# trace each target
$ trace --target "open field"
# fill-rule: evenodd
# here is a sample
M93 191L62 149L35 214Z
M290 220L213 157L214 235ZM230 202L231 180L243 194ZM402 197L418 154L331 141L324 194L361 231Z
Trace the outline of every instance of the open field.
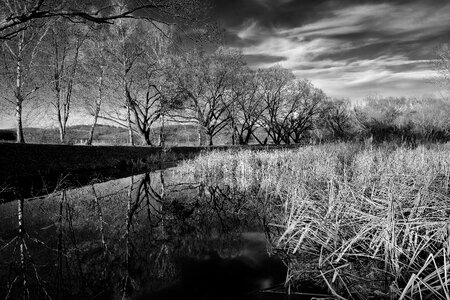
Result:
M233 151L204 153L195 159L184 163L179 174L180 178L190 176L207 186L219 186L233 197L242 197L255 204L255 209L265 211L269 217L266 221L274 249L287 259L289 266L288 284L293 288L304 279L309 279L326 288L339 299L449 299L450 210L450 147L443 145L412 149L388 147L374 149L350 144L334 144L271 152L261 151Z

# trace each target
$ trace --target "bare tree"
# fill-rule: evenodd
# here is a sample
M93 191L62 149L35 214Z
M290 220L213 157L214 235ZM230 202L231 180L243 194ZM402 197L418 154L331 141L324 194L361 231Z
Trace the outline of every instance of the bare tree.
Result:
M80 82L80 86L83 91L80 96L83 100L83 107L92 118L92 123L89 132L88 138L86 142L87 145L92 145L95 131L104 99L107 94L108 89L107 79L108 81L108 72L106 56L105 27L99 26L96 28L91 30L91 34L86 41L86 46L83 50L83 54L84 58L81 62L81 70L82 74Z
M321 127L330 132L334 140L335 139L346 139L350 136L353 129L351 109L350 108L349 101L346 99L332 99L334 100L327 101L322 109L320 119Z
M170 36L171 28L162 24L153 25L137 20L121 20L118 25L110 28L110 34L107 44L106 55L108 62L108 69L111 76L109 80L114 92L114 99L107 104L99 117L117 124L128 129L130 144L134 144L133 133L138 133L146 144L151 145L150 134L151 129L155 122L159 120L170 99L162 94L164 59L171 41ZM115 42L118 38L119 43Z
M175 57L172 63L171 79L181 94L185 95L186 102L182 112L185 114L171 115L174 117L196 122L199 127L199 145L205 145L202 132L203 130L208 137L208 145L213 145L213 137L227 126L229 121L228 109L231 104L230 98L226 96L229 91L230 84L235 74L243 64L241 53L233 49L219 48L215 53L211 54L202 53L196 50L184 55Z
M283 143L287 144L300 142L305 136L306 132L314 128L314 124L326 97L322 91L316 88L307 80L296 80L291 71L278 67L274 67L264 70L260 70L261 74L260 79L260 88L265 105L265 109L259 119L261 125L275 144Z
M136 79L137 74L147 51L145 33L142 22L135 20L120 20L116 25L109 28L106 51L108 66L111 73L111 84L115 95L103 112L99 117L106 120L111 121L123 127L128 129L129 143L134 145L131 104L131 94L130 89Z
M286 106L282 120L285 134L283 140L286 144L290 144L291 140L295 143L299 143L304 138L307 131L314 129L317 122L317 118L322 110L326 100L326 96L322 90L315 88L308 80L296 80L292 86L292 89L288 91Z
M96 3L99 5L93 5L91 1L69 0L0 0L0 39L8 39L17 36L19 33L29 29L34 21L43 19L46 20L61 17L65 17L77 22L84 21L99 23L111 23L116 20L127 18L142 18L152 22L156 21L161 22L172 23L178 19L187 20L181 17L186 15L182 12L187 11L193 12L200 9L201 6L198 1L186 0L150 0L130 1L124 9L122 3L113 1L101 1Z
M71 111L73 98L74 86L78 81L78 74L80 55L80 49L86 39L86 34L79 25L71 24L60 19L52 26L51 33L52 65L52 82L51 87L54 97L51 103L56 112L57 120L60 136L60 142L64 143L67 130L67 126Z
M230 124L232 132L232 144L238 143L239 145L248 144L252 136L261 143L255 133L258 122L266 108L267 107L261 93L259 77L260 72L254 71L244 67L241 72L236 73L230 86L230 95L232 103L229 108L230 120Z
M39 86L32 81L37 81L38 76L30 76L30 67L34 65L32 61L36 59L36 53L39 49L38 45L44 36L46 31L50 27L42 25L62 17L76 23L82 22L95 23L111 23L115 21L119 23L125 19L141 19L158 28L158 24L179 24L179 26L189 26L205 21L200 17L204 12L205 5L195 0L144 0L124 2L125 1L114 1L102 2L103 7L90 1L68 0L0 0L0 37L3 56L9 65L4 73L15 74L14 83L14 98L9 95L3 96L10 102L14 104L16 108L17 129L18 133L17 140L23 143L22 115L23 103L34 95ZM131 138L131 125L129 125ZM14 67L10 64L14 61ZM60 119L64 122L64 116Z
M260 120L260 124L265 130L267 134L275 144L280 144L283 139L283 124L279 120L285 108L283 103L286 90L294 78L294 76L291 71L280 67L273 67L268 69L260 70L260 87L266 108Z
M146 144L149 145L153 145L150 136L152 125L161 117L163 110L163 104L162 106L163 97L155 81L154 74L155 70L150 66L148 70L146 71L143 79L146 81L143 87L133 93L130 89L127 89L127 98L130 105L131 111L134 117L133 123Z
M169 88L165 82L166 59L170 46L172 42L171 37L172 33L171 28L159 26L158 30L153 30L152 34L147 37L146 50L141 60L141 63L137 66L134 78L127 87L127 97L133 117L132 123L142 138L145 144L150 145L154 144L150 137L151 130L156 122L164 118L168 111L179 106L179 98L168 90ZM160 136L160 144L165 142ZM150 28L145 31L149 32Z
M6 41L1 44L3 69L0 74L2 78L1 83L4 94L1 99L8 103L15 106L17 142L21 143L25 142L23 131L23 113L24 103L28 102L36 96L36 91L44 85L43 76L39 76L39 72L42 75L42 67L38 63L44 58L39 53L41 45L48 31L49 27L47 23L29 25L28 31L20 31L13 39Z
M90 128L88 140L86 142L87 145L92 145L94 134L98 121L98 117L100 113L104 92L103 93L104 81L104 77L105 69L103 65L101 65L100 68L97 81L98 96L95 98L95 102L92 111L93 121Z

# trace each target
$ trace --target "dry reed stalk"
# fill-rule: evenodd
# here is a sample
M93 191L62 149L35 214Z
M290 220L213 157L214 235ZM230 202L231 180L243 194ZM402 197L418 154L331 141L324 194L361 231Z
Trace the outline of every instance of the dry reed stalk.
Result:
M436 268L423 256L428 252L436 254L436 247L450 247L449 230L450 209L447 204L450 200L449 190L450 159L449 148L427 148L389 150L376 148L364 149L344 144L336 144L268 152L263 151L213 152L185 163L186 169L204 182L211 184L221 183L233 186L242 193L255 190L251 197L261 197L264 201L248 201L271 206L273 219L269 222L277 228L284 227L274 245L285 252L294 259L305 254L312 258L323 272L339 268L334 279L343 290L335 293L350 294L357 291L346 283L344 268L360 274L368 273L376 280L386 280L386 286L372 284L372 293L389 294L399 296L418 292L420 286L421 294L436 293L445 298L448 294L446 286L438 287L446 284L448 260L433 260Z

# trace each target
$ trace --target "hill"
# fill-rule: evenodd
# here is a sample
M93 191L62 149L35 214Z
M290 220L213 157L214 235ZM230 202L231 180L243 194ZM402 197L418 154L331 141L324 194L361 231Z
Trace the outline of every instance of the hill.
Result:
M166 146L198 146L198 137L197 126L192 124L173 124L165 126ZM128 142L128 131L124 128L108 125L98 125L95 131L93 144L102 145L126 145ZM25 140L27 143L44 144L59 144L59 132L57 128L42 128L28 127L24 129ZM84 144L89 137L90 125L76 125L68 127L66 139L69 144ZM0 141L14 141L16 136L15 129L2 129L0 132ZM230 144L230 137L225 131L214 138L214 145L225 145ZM152 130L151 139L155 145L159 144L160 127L156 127ZM136 144L142 144L140 136L135 134L135 140Z

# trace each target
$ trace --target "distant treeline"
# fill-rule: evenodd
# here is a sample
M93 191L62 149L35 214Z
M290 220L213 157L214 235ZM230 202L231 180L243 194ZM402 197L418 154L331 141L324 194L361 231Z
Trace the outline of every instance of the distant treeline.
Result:
M445 99L426 98L382 97L370 97L356 105L350 105L348 101L342 100L334 101L325 114L322 124L318 126L320 136L322 133L325 140L353 140L370 139L377 142L391 141L404 144L415 145L419 143L436 142L447 142L450 138L450 107Z
M393 142L400 144L413 145L431 142L448 142L450 138L450 107L444 99L420 98L369 97L358 103L352 103L348 100L338 99L326 100L321 106L320 110L311 121L310 128L305 131L298 142L305 144L314 144L337 141L358 141L369 140L374 143ZM149 138L157 142L163 133L167 146L186 146L199 144L198 126L193 124L171 124L164 127L153 127ZM124 145L128 143L128 134L127 129L108 125L98 125L94 138L94 144ZM58 129L25 128L25 136L28 141L34 143L59 143ZM292 144L293 141L274 140L271 136L267 134L267 130L259 126L255 126L253 135L247 140L247 144ZM86 125L69 126L67 138L67 142L71 144L78 144L85 143L89 135L90 126ZM233 144L233 134L229 128L224 128L215 138L215 145ZM14 141L16 137L14 130L0 130L0 140ZM203 139L207 138L206 133L202 132ZM235 140L235 145L240 142ZM284 129L280 126L280 132ZM134 137L138 139L138 134Z

